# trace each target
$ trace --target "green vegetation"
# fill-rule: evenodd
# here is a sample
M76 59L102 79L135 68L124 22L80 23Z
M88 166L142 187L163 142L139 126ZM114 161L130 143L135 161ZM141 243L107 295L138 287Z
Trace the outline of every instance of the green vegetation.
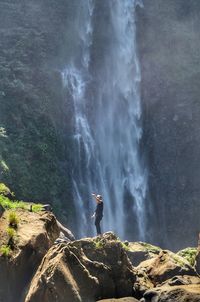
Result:
M103 249L105 246L106 242L104 238L98 237L96 239L95 237L94 244L94 248L99 249ZM118 237L117 239L113 239L113 241L116 241L114 242L119 243L124 250L129 251L130 249L128 245L124 242L122 242Z
M14 193L11 193L10 189L4 184L0 182L0 205L6 210L8 210L8 214L7 218L9 226L6 231L7 233L8 240L7 244L2 246L0 249L0 254L5 257L10 256L12 250L14 250L16 241L15 239L16 235L16 231L18 227L19 221L19 217L16 210L21 209L29 211L32 210L32 212L38 212L42 210L42 204L37 204L14 200L9 199L9 197L14 197Z
M7 233L10 241L10 239L11 239L15 239L14 238L16 234L16 232L14 228L10 227L7 228Z
M126 244L123 242L121 242L122 246L125 251L130 251L130 247Z
M96 238L95 238L93 242L94 244L94 248L97 249L102 249L104 246L104 240L103 242L102 238L98 237Z
M32 207L32 212L40 212L42 209L42 204L33 204Z
M195 260L197 253L197 248L194 248L191 247L187 248L178 252L177 255L182 257L187 260L190 264L190 265L194 266L195 262Z
M16 229L18 227L19 219L18 214L17 216L16 212L13 211L9 213L8 220L9 220L9 224L11 227Z
M14 240L15 238L16 232L14 228L12 227L8 227L10 228L7 228L8 239L8 243L7 246L10 247L11 250L14 250L15 244Z
M19 209L30 210L31 204L32 206L32 211L34 212L38 212L42 210L42 204L38 204L21 201L14 200L10 200L7 196L7 195L15 197L14 196L14 195L6 185L2 183L0 183L0 204L4 209L11 210L15 210Z
M11 250L10 246L6 245L4 245L0 247L0 254L5 257L9 257L11 252Z
M28 204L24 202L20 201L12 201L8 198L1 195L0 196L0 205L5 209L12 209L14 210L19 208L20 209L28 209Z
M14 196L14 192L13 194L8 187L3 183L0 183L0 195L6 196L11 195L9 196Z
M103 249L104 248L104 244L103 241L97 241L93 242L95 243L95 248L98 249Z
M146 249L147 249L148 252L158 254L161 250L161 248L150 244L148 243L142 242L138 242Z
M174 259L175 263L176 263L180 266L183 267L187 264L185 260L186 259L184 259L179 255L173 255L172 258Z
M71 167L78 164L74 155L74 140L72 135L73 109L70 105L70 99L66 91L64 91L60 73L52 66L62 66L66 59L64 48L69 46L66 33L62 30L63 26L67 28L68 21L64 16L67 12L66 3L52 4L50 10L53 15L52 22L54 30L45 32L43 28L49 23L48 14L40 13L40 21L37 22L31 9L27 12L31 17L27 18L22 10L18 10L20 22L14 21L17 38L12 33L12 29L7 30L0 48L0 130L0 172L1 180L10 186L15 193L17 200L36 200L53 205L55 213L65 218L72 219L75 210L72 202L72 187ZM51 41L51 51L49 51L49 41ZM22 23L26 25L22 31ZM16 7L20 6L17 0ZM63 13L60 15L62 5ZM39 5L43 6L41 0Z

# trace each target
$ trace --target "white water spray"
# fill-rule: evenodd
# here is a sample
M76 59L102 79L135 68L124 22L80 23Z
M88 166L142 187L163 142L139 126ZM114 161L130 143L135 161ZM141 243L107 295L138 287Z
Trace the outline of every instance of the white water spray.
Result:
M79 24L73 25L77 30L74 38L79 39L78 48L70 59L68 65L63 72L63 80L72 101L74 113L74 137L75 155L77 164L72 174L73 179L74 203L76 207L77 219L80 223L79 232L80 237L91 233L89 217L92 213L91 193L94 191L104 196L105 207L103 223L104 231L112 230L125 239L125 232L127 213L133 212L133 219L137 219L138 229L138 238L144 241L146 232L145 211L145 203L147 187L147 175L146 170L142 165L139 146L142 135L141 120L140 87L140 68L137 55L136 40L135 7L139 2L135 0L108 0L106 6L109 13L108 31L104 34L109 40L108 45L97 45L107 50L102 52L101 65L95 65L95 55L93 43L99 33L94 25L94 11L98 1L80 0L81 8L79 14ZM127 211L125 205L127 199L130 207Z

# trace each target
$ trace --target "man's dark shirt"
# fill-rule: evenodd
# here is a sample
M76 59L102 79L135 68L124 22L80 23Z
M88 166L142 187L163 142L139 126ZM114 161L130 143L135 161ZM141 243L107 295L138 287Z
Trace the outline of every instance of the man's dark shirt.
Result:
M103 215L103 202L99 203L98 202L95 212L96 216L101 217L102 219Z

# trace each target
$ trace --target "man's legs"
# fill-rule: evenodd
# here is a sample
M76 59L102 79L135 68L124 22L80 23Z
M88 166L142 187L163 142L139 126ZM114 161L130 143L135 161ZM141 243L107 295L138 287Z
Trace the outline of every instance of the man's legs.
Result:
M97 235L101 235L101 231L100 222L102 218L97 216L95 219L95 224L97 232Z

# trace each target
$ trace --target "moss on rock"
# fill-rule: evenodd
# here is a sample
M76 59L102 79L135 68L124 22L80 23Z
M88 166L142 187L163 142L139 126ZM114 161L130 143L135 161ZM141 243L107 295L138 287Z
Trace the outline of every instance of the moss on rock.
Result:
M197 248L192 247L188 247L188 248L182 250L177 253L177 255L182 257L187 260L190 264L192 266L194 266L195 262L195 260L197 253Z

